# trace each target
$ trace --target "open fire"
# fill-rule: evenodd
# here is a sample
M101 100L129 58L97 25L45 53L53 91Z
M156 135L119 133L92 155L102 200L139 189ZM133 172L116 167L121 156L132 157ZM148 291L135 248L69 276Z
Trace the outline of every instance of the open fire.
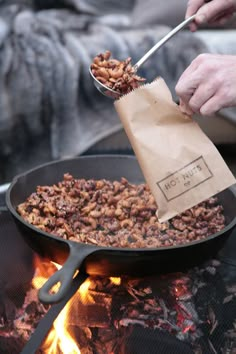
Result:
M104 279L100 277L91 277L84 282L76 294L68 303L55 321L52 329L41 349L45 353L49 354L64 353L83 353L83 345L75 339L78 334L78 326L83 334L81 342L86 338L88 342L86 345L86 354L89 341L93 338L93 346L95 337L100 338L99 347L101 343L107 348L106 353L116 353L114 346L118 343L120 348L120 338L116 338L118 333L122 338L125 327L129 330L133 325L139 325L145 328L159 329L167 332L175 336L179 339L193 342L203 334L197 327L200 322L192 301L192 295L190 291L190 278L179 274L177 280L175 276L161 277L155 289L148 284L147 280L114 278ZM118 315L114 316L114 308L118 305L119 307ZM39 284L37 277L33 281L34 284ZM110 330L109 340L106 339ZM94 334L96 327L96 336ZM94 353L99 352L99 349Z
M132 344L132 339L137 331L150 339L157 341L156 347L163 336L174 341L174 345L180 348L178 352L202 354L215 353L234 354L236 350L236 327L235 316L225 323L221 322L223 314L232 312L236 307L236 283L226 286L220 275L221 262L211 261L202 268L196 268L185 274L180 273L136 279L126 278L106 278L91 276L83 283L55 320L52 328L37 354L127 354L133 353ZM1 318L0 336L10 339L17 339L19 351L1 351L1 339L0 343L0 352L12 354L20 353L24 343L28 341L40 320L47 312L51 308L38 302L37 295L37 290L57 269L55 264L43 262L37 258L35 275L32 281L32 285L26 295L23 307L16 310L15 320ZM139 348L141 354L144 348ZM187 347L191 351L184 351ZM135 353L140 353L136 349Z
M74 354L79 354L81 353L75 341L66 328L68 310L70 306L70 302L69 301L54 322L53 326L44 343L40 349L40 352L47 354L69 353ZM48 274L48 267L46 273L44 266L45 264L41 262L37 257L36 260L36 270L35 275L32 281L33 288L40 289L47 280L49 275L52 275L60 266L52 262L48 262L49 270L50 274ZM59 286L54 286L52 291L56 292L58 287Z

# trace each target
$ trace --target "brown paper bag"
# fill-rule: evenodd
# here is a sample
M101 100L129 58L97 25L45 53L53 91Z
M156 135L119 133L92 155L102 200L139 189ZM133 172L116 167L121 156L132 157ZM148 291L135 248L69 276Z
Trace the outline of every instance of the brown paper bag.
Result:
M182 114L177 104L173 100L170 92L163 79L160 78L150 84L145 85L133 91L115 102L115 106L139 163L145 178L158 205L158 218L160 222L165 221L227 188L236 181L223 159L214 145L191 117Z

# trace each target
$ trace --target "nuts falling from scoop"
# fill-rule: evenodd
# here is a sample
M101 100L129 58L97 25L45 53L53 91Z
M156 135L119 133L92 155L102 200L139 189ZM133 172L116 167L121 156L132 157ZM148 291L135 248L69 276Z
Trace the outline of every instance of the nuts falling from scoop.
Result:
M105 52L98 55L93 59L93 63L91 65L91 69L92 73L97 80L104 85L109 88L123 95L129 93L134 89L140 86L141 83L145 81L145 79L137 75L135 68L131 64L131 57L130 57L123 61L120 61L116 59L112 59L110 50Z

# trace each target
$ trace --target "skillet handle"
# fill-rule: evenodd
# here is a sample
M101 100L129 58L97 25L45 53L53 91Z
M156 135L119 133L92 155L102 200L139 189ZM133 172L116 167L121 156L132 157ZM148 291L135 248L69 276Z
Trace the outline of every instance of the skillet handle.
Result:
M78 270L80 266L86 257L90 254L96 251L99 248L95 247L81 244L70 244L70 253L64 265L57 272L52 275L42 287L39 291L38 296L40 301L45 304L52 304L57 303L62 300L67 293L72 283L76 270ZM60 287L56 293L51 293L52 288L60 282Z

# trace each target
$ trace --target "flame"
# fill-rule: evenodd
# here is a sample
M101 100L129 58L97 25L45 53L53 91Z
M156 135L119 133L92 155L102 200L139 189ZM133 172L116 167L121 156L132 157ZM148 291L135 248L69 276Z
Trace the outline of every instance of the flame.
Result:
M53 323L53 326L44 343L42 349L45 354L58 354L58 352L69 354L79 354L81 353L77 345L74 340L69 333L66 328L66 324L70 307L71 300L70 300ZM32 282L33 288L40 289L43 285L53 273L57 270L62 266L54 262L45 262L36 257L35 260L35 274ZM58 291L59 283L53 287L52 291Z
M79 354L81 353L76 343L67 330L65 326L66 320L67 322L68 311L70 307L70 301L60 313L56 320L54 322L53 327L48 336L45 343L44 344L44 350L46 354L58 354L58 352L60 352L68 354Z
M115 285L119 286L121 283L121 278L119 277L111 277L109 278L111 282Z
M78 291L79 292L80 300L84 305L88 303L95 303L95 302L91 295L90 296L88 291L91 284L91 280L87 278L83 284L80 287Z
M72 299L71 299L60 313L54 322L53 326L44 343L42 349L45 354L56 354L60 352L68 354L79 354L81 353L79 348L75 341L68 331L66 327L67 322L71 305ZM37 258L35 262L36 269L34 278L32 281L33 286L38 290L56 270L61 268L61 266L54 262L46 263L41 260ZM87 278L85 282L81 285L77 292L74 296L79 296L81 303L86 304L94 304L95 300L89 292L92 282L92 278ZM121 278L117 277L110 277L110 282L118 287L121 283ZM60 283L54 286L52 290L56 292Z
M44 276L37 275L33 278L32 283L32 284L35 289L39 289L44 285L47 280Z
M53 274L55 272L52 270L59 270L62 266L54 262L47 263L40 261L38 257L36 257L35 260L35 272L34 277L32 280L32 284L35 289L39 289L45 284L49 277L49 276ZM56 283L52 289L52 292L57 292L60 286L60 283L57 284ZM50 266L50 264L56 267L54 267L49 270L48 269L47 265L49 264Z
M62 265L59 265L58 263L51 261L51 263L55 265L55 266L58 270L62 268Z

